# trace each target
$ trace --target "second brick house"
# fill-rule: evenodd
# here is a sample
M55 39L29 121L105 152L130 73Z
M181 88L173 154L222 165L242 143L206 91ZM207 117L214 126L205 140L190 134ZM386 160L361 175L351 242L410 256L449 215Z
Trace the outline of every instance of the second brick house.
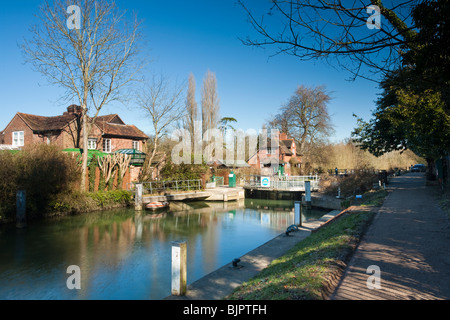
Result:
M82 148L82 141L83 133L81 129L81 107L73 105L67 108L63 115L50 117L41 116L22 113L17 113L1 133L0 137L3 141L0 144L3 144L18 148L37 143L44 143L57 145L63 149L74 148ZM125 124L121 118L116 114L97 117L88 138L88 148L91 150L99 150L108 153L114 152L120 149L134 149L142 152L149 137L135 126Z
M294 138L288 138L286 133L281 133L272 141L269 139L266 146L262 147L253 155L249 158L248 163L254 168L260 170L262 175L273 175L277 174L284 175L293 173L292 167L301 168L302 159L301 155L297 151L297 146ZM275 147L271 146L272 142L275 142Z

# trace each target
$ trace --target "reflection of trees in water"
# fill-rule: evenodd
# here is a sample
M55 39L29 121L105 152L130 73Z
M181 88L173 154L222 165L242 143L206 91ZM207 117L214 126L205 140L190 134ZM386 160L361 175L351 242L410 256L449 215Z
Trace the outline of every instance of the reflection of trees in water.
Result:
M98 280L110 278L100 276L105 272L109 273L121 270L130 263L134 267L128 271L133 273L135 263L145 265L146 270L151 270L152 283L159 283L156 275L162 267L161 260L166 254L170 255L171 240L184 240L188 242L188 260L197 262L195 270L208 272L217 267L220 251L227 242L222 239L224 230L239 226L241 230L247 226L262 224L262 228L283 229L293 221L293 212L261 209L246 208L243 202L226 203L190 203L180 210L173 206L162 219L148 219L149 212L138 213L131 209L122 209L88 214L81 216L68 217L35 225L20 236L15 232L3 231L4 241L1 245L2 255L2 269L18 271L15 265L20 254L20 267L31 269L44 264L48 274L52 274L54 268L60 269L62 264L65 268L70 265L79 265L82 272L82 290L77 294L79 299L89 298L89 294L103 290L92 287L100 284L107 286L107 281ZM32 276L33 271L22 271ZM137 252L140 258L135 262ZM23 248L19 254L17 247Z

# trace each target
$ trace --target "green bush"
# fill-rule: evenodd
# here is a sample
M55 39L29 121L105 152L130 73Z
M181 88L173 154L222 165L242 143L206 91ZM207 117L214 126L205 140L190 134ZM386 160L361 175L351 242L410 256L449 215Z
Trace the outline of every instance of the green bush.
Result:
M168 181L183 180L194 180L201 179L202 174L207 173L209 167L204 164L199 165L195 164L183 164L185 163L178 164L174 164L169 157L167 162L160 172L162 180Z
M322 177L320 183L321 189L325 194L332 195L338 195L338 188L340 188L341 197L346 197L353 196L358 194L362 194L372 189L373 185L377 180L377 175L376 175L369 171L358 171L355 173L350 174L347 176L328 176Z
M121 190L113 190L109 191L100 191L93 193L88 194L96 203L100 208L104 208L118 206L129 205L132 201L133 197L131 191Z
M26 190L27 213L28 217L40 217L46 215L51 207L50 203L56 195L66 192L74 188L75 183L79 181L80 174L78 165L75 159L71 158L70 155L63 153L56 147L43 144L37 144L32 146L26 147L21 151L13 154L7 151L0 152L0 214L7 219L14 219L15 211L16 192L19 190Z
M63 214L76 214L81 213L98 210L99 209L96 202L92 198L88 196L88 193L84 193L79 191L71 191L58 194L53 199L50 204L51 211L56 214L58 213Z
M84 192L77 191L59 194L52 200L51 205L52 210L56 213L75 214L99 210L121 206L129 206L132 202L133 196L130 191L120 190L116 190L112 191Z

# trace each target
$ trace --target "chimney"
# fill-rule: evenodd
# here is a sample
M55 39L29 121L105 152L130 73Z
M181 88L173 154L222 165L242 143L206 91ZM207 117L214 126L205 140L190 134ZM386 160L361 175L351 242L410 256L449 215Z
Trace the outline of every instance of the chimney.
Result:
M81 114L81 107L76 105L72 105L68 107L67 108L67 112L64 113L64 115L71 114L79 114L77 115Z
M279 136L279 140L287 140L288 138L287 139L287 134L285 133L280 133Z

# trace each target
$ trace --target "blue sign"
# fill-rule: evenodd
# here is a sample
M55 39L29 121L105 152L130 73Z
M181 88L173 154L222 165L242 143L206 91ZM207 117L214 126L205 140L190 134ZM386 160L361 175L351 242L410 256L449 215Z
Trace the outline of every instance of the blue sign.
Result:
M261 180L261 186L264 187L270 187L270 177L262 177Z

